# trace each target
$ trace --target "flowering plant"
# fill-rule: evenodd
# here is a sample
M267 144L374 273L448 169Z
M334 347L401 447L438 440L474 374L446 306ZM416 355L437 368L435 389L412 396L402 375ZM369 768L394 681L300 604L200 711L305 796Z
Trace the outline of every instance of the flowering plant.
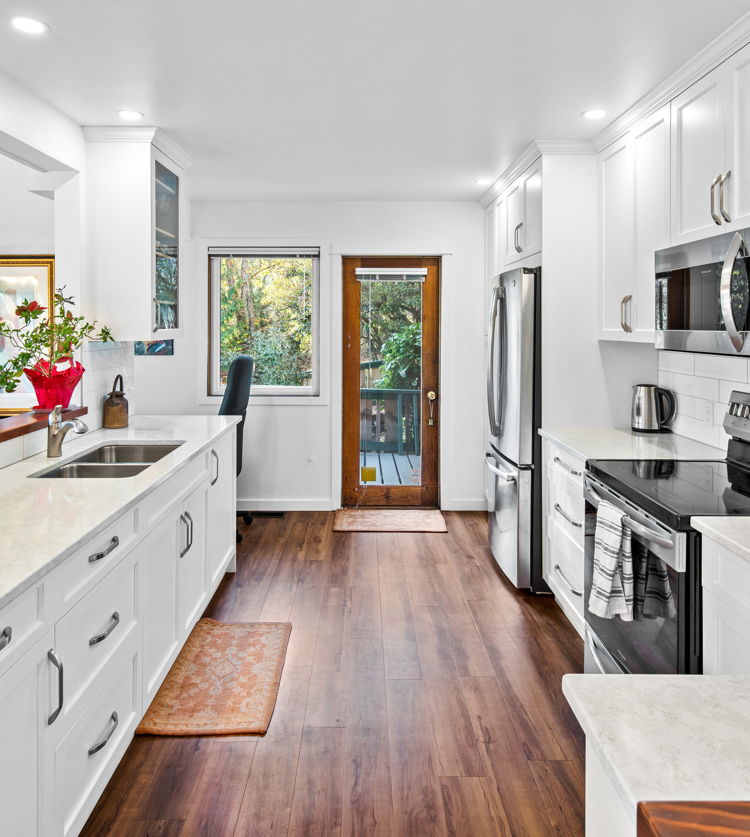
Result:
M87 339L110 343L113 339L109 329L74 313L69 308L75 304L73 298L64 296L64 288L54 293L53 308L45 319L41 316L48 309L35 300L24 299L14 312L22 323L16 328L6 321L0 320L0 340L5 339L15 351L15 355L0 365L0 391L14 392L22 375L28 368L48 378L54 373L56 363L67 360L72 362L74 353Z

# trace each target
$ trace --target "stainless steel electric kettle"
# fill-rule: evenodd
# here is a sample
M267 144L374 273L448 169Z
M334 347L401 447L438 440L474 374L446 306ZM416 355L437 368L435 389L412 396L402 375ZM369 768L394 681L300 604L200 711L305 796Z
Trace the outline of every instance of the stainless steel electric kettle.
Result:
M631 416L631 426L634 431L645 432L670 432L669 425L674 416L676 409L676 402L673 394L670 390L654 385L639 384L634 386Z

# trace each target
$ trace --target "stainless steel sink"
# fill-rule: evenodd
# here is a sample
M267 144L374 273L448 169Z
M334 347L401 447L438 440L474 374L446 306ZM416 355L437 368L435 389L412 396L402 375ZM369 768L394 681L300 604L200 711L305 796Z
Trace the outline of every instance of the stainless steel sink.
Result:
M33 475L39 478L56 478L79 479L102 478L122 478L135 476L147 468L150 463L131 464L125 463L113 463L79 462L74 461L60 466L51 470Z
M74 459L72 463L104 463L108 464L123 463L154 463L178 448L183 443L141 443L137 444L123 443L108 443L94 449Z

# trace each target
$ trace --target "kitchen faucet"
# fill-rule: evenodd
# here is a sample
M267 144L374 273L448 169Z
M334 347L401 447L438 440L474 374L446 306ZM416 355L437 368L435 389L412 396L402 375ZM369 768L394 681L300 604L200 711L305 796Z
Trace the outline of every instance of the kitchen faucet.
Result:
M82 434L88 431L88 427L84 422L78 419L74 419L62 422L62 405L57 405L53 409L48 418L48 431L47 454L48 458L59 458L61 455L61 449L63 441L68 431L72 429L76 434Z

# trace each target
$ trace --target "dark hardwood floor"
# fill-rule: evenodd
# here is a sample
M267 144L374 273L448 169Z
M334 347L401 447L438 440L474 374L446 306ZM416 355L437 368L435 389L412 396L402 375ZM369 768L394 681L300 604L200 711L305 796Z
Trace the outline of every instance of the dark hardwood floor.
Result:
M227 575L205 614L221 620L292 621L293 629L276 710L266 735L205 738L136 737L84 829L83 835L163 836L372 835L466 835L583 835L584 738L559 688L562 674L582 670L582 644L551 598L519 594L498 574L486 545L485 513L447 513L448 534L333 533L331 513L298 513L280 519L258 518L247 530L239 551L237 574Z

